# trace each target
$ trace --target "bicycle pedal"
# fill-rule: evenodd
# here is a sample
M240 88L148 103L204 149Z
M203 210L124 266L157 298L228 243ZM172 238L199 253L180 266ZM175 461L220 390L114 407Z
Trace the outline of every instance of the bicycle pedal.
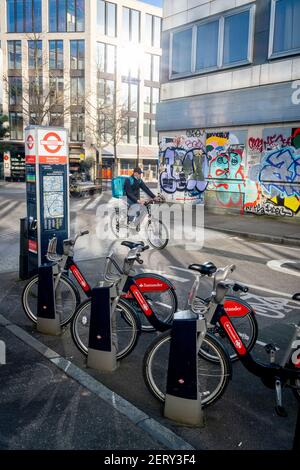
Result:
M276 405L275 408L275 410L278 416L283 417L287 417L288 415L284 407L279 405Z
M270 343L264 346L265 351L269 354L272 352L276 352L277 349L274 343Z

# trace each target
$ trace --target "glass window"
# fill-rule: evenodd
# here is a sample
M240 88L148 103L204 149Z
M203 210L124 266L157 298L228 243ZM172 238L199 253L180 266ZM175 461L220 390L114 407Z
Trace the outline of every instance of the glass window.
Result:
M151 111L154 115L156 112L156 106L158 102L159 104L159 88L152 88L152 107Z
M129 111L136 112L138 111L138 85L136 84L130 84L130 100Z
M111 106L114 102L115 88L115 82L112 80L106 80L106 104Z
M23 32L24 30L24 1L22 0L16 0L16 11L15 9L16 15L16 32Z
M160 56L154 55L153 54L153 59L152 76L152 80L158 82L160 81Z
M7 0L7 28L8 32L15 32L15 9L14 0Z
M145 33L145 42L147 46L152 46L152 15L148 14L146 14L146 18Z
M274 31L273 52L278 53L297 51L300 49L300 29L299 25L300 21L300 4L299 0L277 0L274 5L275 11Z
M84 126L84 114L82 113L75 113L71 114L71 141L84 141L85 137Z
M49 32L80 32L84 31L85 11L85 4L84 0L49 0Z
M30 0L25 0L25 32L31 32L33 29L33 16L32 1Z
M21 41L8 41L8 68L11 69L21 69L22 67L22 62L21 45Z
M71 40L70 43L70 65L71 69L76 70L84 70L85 66L85 49L84 40Z
M29 69L35 69L40 68L43 66L42 53L42 41L40 40L32 40L28 41L28 65Z
M75 0L68 0L67 3L66 17L67 23L67 31L71 32L75 32L76 28L75 9Z
M122 108L126 111L128 111L129 107L129 84L127 83L122 82L121 87L121 96Z
M151 54L145 54L144 59L144 76L145 80L151 80L151 71L152 67L151 65L152 61L152 57Z
M115 37L116 35L116 5L112 3L107 2L106 5L106 18L107 22L106 33L108 36Z
M131 10L131 36L130 40L133 42L138 43L140 40L140 12L136 10Z
M50 78L50 104L53 105L63 105L64 99L64 79L61 77L54 77Z
M51 40L53 41L49 41L49 68L52 69L63 69L63 41L61 40Z
M159 48L160 48L161 42L161 18L154 16L153 19L153 46Z
M206 69L212 67L216 67L218 63L218 47L219 25L219 20L207 23L198 26L197 28L196 67L197 70Z
M97 24L98 32L101 34L105 35L105 2L102 0L98 0L97 5Z
M64 125L64 117L62 113L50 113L49 124L50 126L54 126L63 127Z
M151 144L154 145L158 145L158 134L156 130L156 122L155 120L151 120Z
M10 77L8 78L9 90L9 105L12 106L18 106L22 105L22 78L20 77Z
M33 77L29 77L29 93L30 109L35 108L36 111L39 106L40 108L40 101L43 95L43 80L41 76L37 76ZM41 111L39 108L38 112L40 115Z
M105 101L105 80L103 79L99 79L98 82L98 91L97 89L98 99L100 101Z
M97 71L100 72L105 72L105 44L103 43L98 42L97 45Z
M151 111L151 88L149 87L144 87L144 113L150 113Z
M143 141L144 145L149 145L150 143L150 119L144 119L143 134Z
M49 2L49 31L52 32L57 31L57 1L55 0L48 0Z
M192 29L185 29L187 30L180 31L173 34L172 53L172 74L179 74L184 73L191 72L191 53L187 53L192 50Z
M225 17L224 38L224 56L223 61L225 65L240 61L247 60L248 56L248 48L249 26L250 11L246 11L232 16Z
M22 140L23 138L23 118L21 113L10 113L10 136L11 140Z
M116 74L115 73L116 51L116 47L113 45L108 45L107 43L106 48L106 73Z
M129 118L129 143L136 144L137 142L137 118Z
M123 7L123 38L128 41L130 40L130 9L125 7Z
M85 20L85 7L84 0L77 0L76 3L76 30L77 32L81 32L85 31L85 24L84 26Z
M71 105L82 105L84 104L85 82L83 77L72 77L71 80Z

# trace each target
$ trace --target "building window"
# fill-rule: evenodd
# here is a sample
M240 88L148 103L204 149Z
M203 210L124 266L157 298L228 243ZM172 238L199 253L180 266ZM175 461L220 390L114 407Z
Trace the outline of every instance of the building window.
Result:
M122 106L124 111L126 112L130 112L137 113L138 111L138 103L139 89L138 84L132 83L128 83L122 82L121 94Z
M49 0L49 32L82 32L86 29L84 27L85 19L85 0Z
M22 77L8 77L9 97L9 105L12 106L21 106L22 104Z
M50 104L51 106L56 105L60 105L61 107L64 103L64 78L62 77L51 77L50 80Z
M84 114L82 113L72 113L71 116L71 141L77 142L81 142L85 140L85 134L84 125L85 127L84 120Z
M71 40L70 43L70 68L73 70L84 70L85 66L85 47L84 40Z
M203 73L209 70L214 70L251 63L252 57L252 52L254 25L254 19L255 5L250 5L222 15L217 18L202 21L190 27L176 31L171 34L171 55L170 78L185 75L196 73Z
M21 113L11 112L10 115L10 139L13 140L22 140L23 138L23 117Z
M147 46L151 46L159 48L160 47L161 39L161 18L159 17L148 14L146 14L145 40Z
M112 37L116 37L117 21L116 17L117 9L117 5L113 3L101 0L97 0L97 27L100 34L106 35Z
M82 106L84 105L85 97L85 81L83 77L72 77L71 80L71 105Z
M212 67L217 67L218 61L218 47L219 25L219 21L210 21L210 22L202 24L197 27L196 66L196 70L204 70L208 69ZM202 45L205 44L205 47Z
M158 144L157 139L157 133L155 129L155 120L151 119L144 119L144 124L143 129L144 127L143 136L143 141L144 145L156 145Z
M9 41L7 42L8 52L8 69L21 69L22 67L22 62L21 45L21 41L17 40L18 41Z
M144 86L144 113L148 113L155 114L156 112L156 106L159 101L159 88L154 88Z
M43 78L40 76L35 76L33 77L29 77L29 106L31 109L35 106L36 111L41 112L42 110L42 106L41 104L43 96ZM39 108L41 109L36 109Z
M299 0L272 0L270 35L269 56L275 57L286 55L299 53L300 49L300 30L299 26L300 18L300 4Z
M116 62L116 46L99 42L97 44L97 68L98 72L113 74L114 75L115 74Z
M62 113L50 113L49 120L49 124L50 126L54 126L63 127L64 125L64 117Z
M144 71L144 79L148 81L152 81L159 82L160 80L160 56L149 54L145 54Z
M113 106L115 97L115 82L112 80L106 80L102 78L98 80L98 93L97 91L99 105Z
M8 32L20 32L22 33L26 32L30 33L35 32L42 32L42 0L7 0L7 28Z
M49 68L52 69L63 69L64 67L63 54L63 41L61 40L52 40L50 41L49 42Z
M38 70L36 69L41 69L43 65L42 46L42 41L40 40L32 40L28 41L28 68Z
M123 7L123 38L128 41L136 43L140 43L140 13L139 11Z

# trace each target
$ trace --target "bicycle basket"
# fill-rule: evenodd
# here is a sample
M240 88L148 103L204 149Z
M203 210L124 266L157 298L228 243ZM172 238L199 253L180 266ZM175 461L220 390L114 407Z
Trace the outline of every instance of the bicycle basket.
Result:
M118 263L116 257L112 251L106 258L106 261L104 275L104 280L107 281L117 281L121 276L123 274L121 269L120 268Z

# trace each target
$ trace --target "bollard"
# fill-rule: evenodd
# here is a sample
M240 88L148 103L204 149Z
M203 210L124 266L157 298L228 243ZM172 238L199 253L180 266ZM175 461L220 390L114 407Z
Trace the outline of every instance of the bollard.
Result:
M111 306L111 288L107 286L105 287L97 287L92 289L91 304L91 314L90 321L89 340L87 364L90 367L102 371L110 372L115 370L117 368L116 351L115 345L113 344L112 337Z
M300 449L300 403L298 406L298 412L296 425L294 438L293 445L293 450L295 450L299 451Z
M200 426L204 426L204 421L200 395L198 385L198 373L197 369L198 361L197 338L197 322L198 316L190 310L175 313L172 328L168 370L167 379L167 386L164 410L164 416L179 423L186 425Z
M50 335L57 335L61 334L60 317L57 313L56 308L54 285L53 269L54 263L48 263L40 266L38 270L39 279L38 280L38 299L37 322L37 330L42 333Z
M4 341L2 340L0 340L0 365L5 365L6 363L6 346Z
M20 242L19 265L19 277L21 280L25 280L29 278L28 259L28 227L27 218L21 218L20 221Z

